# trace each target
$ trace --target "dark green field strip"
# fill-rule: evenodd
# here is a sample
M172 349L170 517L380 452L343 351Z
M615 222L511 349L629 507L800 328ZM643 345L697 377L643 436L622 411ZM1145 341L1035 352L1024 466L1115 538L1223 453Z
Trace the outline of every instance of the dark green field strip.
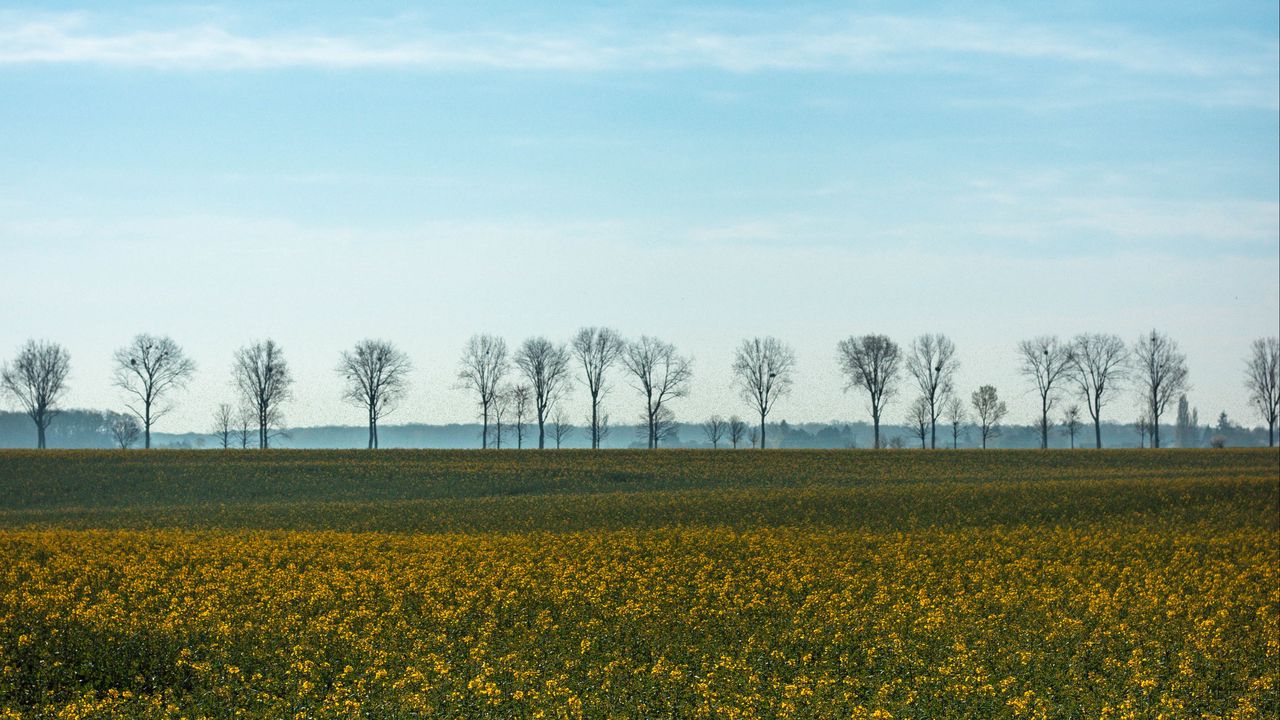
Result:
M1240 478L1262 480L1280 479L1280 454L1273 450L1182 451L962 451L958 452L814 451L610 451L502 452L488 451L218 451L0 451L0 510L122 508L342 501L354 502L472 498L499 496L825 486L1041 481Z
M719 488L641 492L553 493L417 499L325 500L302 498L293 501L150 505L146 506L39 508L0 511L0 527L285 529L440 533L605 530L683 526L868 528L883 531L927 527L1038 526L1074 526L1115 521L1162 524L1205 524L1216 527L1280 527L1280 483L1252 478L1006 481L982 483L939 481L926 489L912 484L835 486L817 485L800 488Z

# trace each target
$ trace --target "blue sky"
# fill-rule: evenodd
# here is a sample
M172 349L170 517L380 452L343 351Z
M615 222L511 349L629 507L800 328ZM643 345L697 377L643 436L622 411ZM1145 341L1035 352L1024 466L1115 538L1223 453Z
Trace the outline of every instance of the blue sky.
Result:
M1280 326L1280 22L1276 3L1041 4L764 3L722 5L460 4L411 9L389 3L212 4L126 3L0 5L0 329L4 355L28 336L57 338L73 352L73 405L119 406L108 383L110 351L138 331L168 332L189 347L203 370L167 429L199 429L226 395L231 351L268 334L282 341L300 376L292 423L359 422L359 413L338 403L332 368L339 350L366 335L393 338L416 356L418 389L399 420L460 421L471 416L465 395L451 387L459 348L471 332L567 337L578 325L600 323L668 338L695 356L696 392L675 409L685 419L743 410L727 383L732 346L743 336L772 333L794 344L802 376L778 417L819 420L863 417L862 400L841 393L833 357L836 340L853 333L886 332L903 342L924 331L952 334L964 363L961 388L995 382L1025 422L1032 406L1012 352L1017 340L1044 332L1110 331L1131 338L1154 325L1172 334L1187 351L1200 412L1248 414L1240 378L1247 342ZM615 419L634 415L634 394L621 383L611 400ZM1115 413L1134 415L1126 396Z

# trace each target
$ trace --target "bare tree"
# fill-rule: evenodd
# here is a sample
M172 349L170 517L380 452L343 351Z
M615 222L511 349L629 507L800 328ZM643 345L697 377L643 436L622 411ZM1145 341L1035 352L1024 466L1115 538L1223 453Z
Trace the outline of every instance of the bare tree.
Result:
M498 393L499 386L509 369L506 343L504 339L491 335L484 334L472 336L464 347L458 379L461 387L475 392L480 406L482 422L482 448L487 448L489 443L488 434L489 418Z
M1061 423L1065 432L1069 435L1071 449L1075 449L1075 437L1081 426L1080 415L1080 409L1078 405L1072 404L1064 410L1063 417Z
M732 368L734 378L743 399L752 405L759 415L761 432L760 448L767 447L766 428L765 424L768 413L779 398L789 393L794 381L795 354L788 345L772 337L756 337L742 342L737 351Z
M383 417L391 412L408 391L408 378L412 365L407 355L388 341L367 339L356 344L352 350L342 352L337 370L343 377L346 383L343 392L344 400L365 410L368 423L368 449L379 448L378 423Z
M217 438L224 450L230 448L233 435L235 431L236 419L236 413L230 404L221 402L215 411L213 418L214 425L212 434Z
M145 448L151 448L151 428L159 419L172 410L172 406L164 402L164 398L170 391L183 388L195 371L195 366L176 342L167 336L155 336L143 333L134 337L130 344L114 352L115 369L112 383L126 392L131 398L125 406L142 421Z
M912 344L912 353L907 359L907 369L916 382L929 407L930 423L930 447L936 447L936 429L937 419L941 415L944 400L952 393L954 376L959 364L955 356L955 348L953 342L943 334L925 334L915 339Z
M600 413L596 416L597 432L596 430L597 440L597 448L611 435L612 429L609 413Z
M622 357L622 362L635 381L635 386L646 398L645 416L649 448L657 448L659 415L667 402L687 395L692 372L690 359L677 354L674 345L648 336L642 336L639 340L627 344Z
M515 427L517 438L517 449L523 449L524 425L532 398L530 386L521 384L512 389L512 403L514 407L516 420Z
M1048 446L1048 433L1052 423L1048 416L1056 403L1060 384L1069 377L1068 373L1072 366L1069 346L1062 344L1056 336L1041 336L1031 340L1023 341L1017 346L1022 362L1020 372L1034 381L1041 403L1041 413L1038 425L1040 432L1040 447L1045 450Z
M733 448L737 449L740 442L743 440L747 430L747 425L739 416L734 415L729 418L727 426L728 436Z
M538 449L545 449L545 425L554 406L564 392L568 376L570 357L564 346L555 344L543 337L535 337L524 341L516 355L515 363L530 384L535 413L538 424Z
M556 449L560 449L563 441L575 430L561 410L557 410L554 415L552 422L552 433L555 443Z
M241 405L238 411L237 420L237 429L236 434L239 440L241 449L248 449L255 434L256 414L245 405Z
M907 421L912 430L920 441L922 450L928 448L928 443L931 428L936 421L936 417L934 417L927 397L921 395L912 403Z
M1152 329L1150 335L1141 337L1135 347L1134 356L1152 438L1151 444L1153 448L1160 448L1160 420L1169 402L1190 389L1185 355L1180 352L1176 342Z
M1198 409L1191 407L1185 393L1179 396L1175 424L1175 439L1178 447L1184 448L1195 447L1200 444L1200 431L1198 421Z
M727 427L726 421L720 415L713 415L702 424L702 429L707 441L711 443L714 449L718 448L718 444L724 437Z
M1251 347L1251 355L1247 362L1246 386L1250 392L1250 398L1268 428L1268 447L1275 446L1275 430L1280 408L1280 336L1255 339Z
M503 419L512 407L514 400L514 389L508 385L499 387L495 393L491 408L494 421L494 444L496 449L501 449L505 431L503 423Z
M1151 429L1152 425L1146 410L1142 412L1134 423L1134 429L1138 432L1140 441L1139 448L1146 448L1146 438L1148 433Z
M1077 386L1080 395L1086 402L1086 408L1094 424L1096 448L1102 448L1100 423L1101 411L1116 383L1124 378L1128 359L1128 351L1122 339L1117 335L1095 334L1078 334L1072 341L1070 350L1071 376Z
M974 408L982 441L983 450L987 448L988 441L999 434L999 424L1007 412L1007 404L999 399L996 387L985 384L972 393L971 402Z
M952 449L958 449L958 437L963 426L968 420L964 403L958 396L953 395L945 402L945 412L946 418L952 429L953 441Z
M142 432L138 419L132 415L126 414L112 414L109 425L109 429L116 446L122 450L126 450L136 444Z
M233 369L236 384L240 391L245 405L252 413L258 429L259 448L268 449L272 435L271 428L280 426L283 421L281 405L292 396L292 377L279 345L269 339L239 349L236 354Z
M600 403L609 390L605 374L620 358L625 348L625 343L617 332L609 328L587 327L581 329L574 338L571 344L573 354L583 370L583 381L588 387L591 408L589 430L592 449L598 449L600 441Z
M28 340L19 350L12 364L0 365L0 383L6 393L14 398L33 421L37 429L37 448L46 449L46 430L59 413L58 402L67 389L66 382L70 368L69 353L59 344L47 341Z
M882 448L880 430L881 414L896 392L896 387L901 364L901 351L898 345L886 336L869 334L859 337L850 337L838 343L838 360L847 379L846 390L856 387L867 392L874 430L874 448Z
M678 437L678 424L674 413L669 406L664 405L659 410L653 421L654 449L664 444L668 441Z

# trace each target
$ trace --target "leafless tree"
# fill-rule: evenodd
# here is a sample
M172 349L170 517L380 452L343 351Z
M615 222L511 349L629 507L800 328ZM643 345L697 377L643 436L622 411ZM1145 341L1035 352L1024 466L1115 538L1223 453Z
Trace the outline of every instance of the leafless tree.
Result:
M137 418L128 414L112 414L109 427L112 437L117 447L122 450L127 450L137 443L142 430Z
M930 424L930 447L936 447L936 429L937 419L941 415L944 401L952 393L953 387L954 375L959 366L958 360L955 356L955 346L951 340L942 334L925 334L915 339L912 344L911 353L906 362L907 370L916 381L922 395L929 406Z
M1117 335L1094 334L1079 334L1073 339L1070 350L1071 376L1077 387L1080 395L1086 402L1086 408L1094 424L1096 448L1102 448L1100 423L1101 409L1109 398L1108 393L1114 390L1117 383L1124 379L1128 358L1128 351L1123 340Z
M387 341L367 339L356 344L352 350L343 352L337 370L343 377L346 383L343 392L344 400L365 410L368 423L368 449L379 448L378 427L379 421L394 409L407 392L412 364L406 354Z
M1140 440L1139 448L1146 448L1146 438L1148 433L1151 429L1152 425L1146 410L1144 410L1134 423L1134 429L1138 432Z
M674 413L668 406L664 405L659 410L653 421L654 444L653 447L656 448L677 437L678 424Z
M734 415L729 418L727 426L728 436L733 448L737 449L739 444L744 438L747 428L746 424L738 415Z
M512 403L515 413L515 428L517 439L517 449L523 449L523 438L525 421L528 416L529 407L532 400L532 392L529 386L521 384L512 389Z
M272 435L271 429L280 426L283 421L281 405L292 396L292 377L279 345L269 339L242 348L237 351L233 368L235 382L241 393L245 406L251 410L258 429L259 448L268 449Z
M919 396L911 405L907 422L920 441L922 449L927 449L931 430L936 421L936 417L934 417L927 397Z
M535 337L524 341L516 355L515 363L531 387L535 414L538 424L538 449L545 449L545 425L555 404L566 390L570 360L570 356L564 345L558 345L543 337Z
M882 412L895 393L901 362L901 351L898 345L886 336L870 334L859 337L850 337L838 343L838 358L843 372L847 379L846 389L857 388L867 392L874 430L874 448L881 448L880 424Z
M1017 348L1022 361L1020 372L1034 381L1041 403L1041 413L1038 424L1040 432L1040 447L1045 450L1048 446L1048 433L1052 423L1048 415L1056 403L1061 383L1069 377L1068 373L1071 367L1069 347L1061 343L1056 336L1041 336L1032 340L1022 341Z
M1280 408L1280 336L1255 339L1251 347L1252 352L1247 362L1246 385L1250 392L1250 398L1268 428L1268 447L1275 446L1275 430Z
M971 395L971 402L974 408L982 441L983 450L987 448L988 441L999 434L999 424L1007 413L1007 404L999 399L996 387L989 385L983 385Z
M687 395L692 372L690 359L677 354L674 345L648 336L642 336L639 340L627 344L621 359L624 366L634 378L635 386L646 398L645 416L649 448L657 448L659 415L667 402Z
M1153 329L1150 334L1139 339L1134 350L1135 364L1149 422L1153 448L1160 448L1160 419L1168 403L1190 389L1185 355L1180 352L1176 342Z
M1174 430L1175 434L1175 440L1178 447L1184 448L1195 447L1200 444L1200 432L1198 418L1198 409L1191 407L1185 393L1179 396Z
M237 420L236 413L229 403L220 403L215 411L213 419L214 424L212 433L218 440L224 450L230 448Z
M256 433L256 415L253 410L242 404L238 411L237 436L239 439L241 449L247 449L251 447L251 443Z
M0 366L0 383L6 393L14 398L33 421L37 429L37 448L46 449L46 430L59 413L58 402L67 389L66 382L70 368L69 353L59 344L47 341L28 340L19 350L13 363Z
M503 419L511 409L514 401L514 388L508 385L497 388L491 407L494 424L494 444L496 449L501 449L505 433Z
M237 418L237 429L236 434L239 440L241 449L247 449L251 446L251 442L254 438L255 433L256 417L255 413L245 405L241 405L238 411Z
M475 393L480 406L482 422L482 448L487 448L489 443L488 430L490 415L498 393L498 388L509 369L507 345L504 339L491 335L472 335L465 346L458 375L460 386Z
M591 408L589 430L592 449L598 449L600 441L600 403L609 390L606 375L608 371L620 358L625 348L625 343L617 332L609 328L593 327L581 328L571 343L572 352L583 372L583 380L589 391Z
M1081 424L1080 417L1080 409L1078 405L1073 404L1065 409L1061 423L1064 429L1069 436L1071 449L1075 449L1075 438Z
M143 333L134 337L130 344L117 350L113 356L115 365L113 384L126 392L129 398L125 406L142 421L145 448L151 448L151 428L159 419L172 410L172 405L165 403L165 396L173 390L182 389L195 371L195 365L173 339L167 336L155 336Z
M707 441L711 443L714 449L718 448L718 444L724 437L727 427L726 421L720 415L713 415L702 424L702 429Z
M756 338L743 340L738 348L732 368L735 382L744 400L752 405L759 415L761 431L760 448L768 447L765 426L768 413L779 398L789 393L794 381L795 355L788 345L772 337Z
M597 446L599 447L610 435L612 431L611 419L609 414L601 412L597 414L596 418L597 430ZM589 424L591 418L588 416L586 419Z
M552 419L552 434L555 444L556 449L561 449L563 441L573 433L574 429L563 412L560 410L556 410Z
M758 426L752 425L749 430L749 440L752 448L757 448L760 435L759 428Z
M945 412L946 418L952 429L953 441L952 449L958 449L958 437L961 429L968 419L964 403L961 399L953 394L948 399L945 404Z

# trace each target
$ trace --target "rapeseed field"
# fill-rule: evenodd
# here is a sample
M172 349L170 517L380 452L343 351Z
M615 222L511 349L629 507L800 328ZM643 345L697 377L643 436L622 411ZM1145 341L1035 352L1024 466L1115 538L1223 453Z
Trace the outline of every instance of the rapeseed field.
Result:
M1280 713L1280 461L1275 451L1049 452L314 452L2 453L0 461L0 718L756 718L1271 718Z

